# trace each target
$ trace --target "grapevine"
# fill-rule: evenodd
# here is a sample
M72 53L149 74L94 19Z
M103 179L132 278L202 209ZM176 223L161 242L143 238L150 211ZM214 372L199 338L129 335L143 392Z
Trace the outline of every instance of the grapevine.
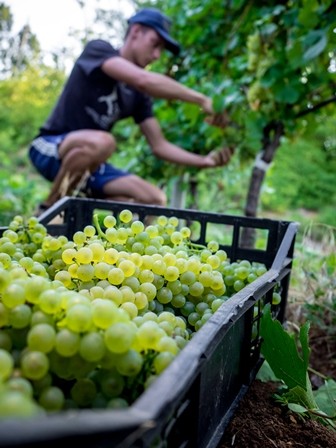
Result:
M0 418L32 416L71 409L128 407L164 371L195 334L228 298L266 271L265 266L244 260L231 262L215 240L204 245L191 242L191 229L181 225L176 217L159 216L149 225L135 218L130 210L124 209L118 216L94 214L92 225L88 225L69 238L64 235L52 236L37 218L31 217L25 221L20 215L14 218L0 238L0 403Z

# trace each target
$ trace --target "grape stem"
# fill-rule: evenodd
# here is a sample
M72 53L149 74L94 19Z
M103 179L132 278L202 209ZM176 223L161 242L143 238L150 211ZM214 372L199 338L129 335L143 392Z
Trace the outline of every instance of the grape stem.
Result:
M99 216L98 214L94 214L93 219L93 223L97 231L99 236L104 239L106 240L107 239L105 234L102 230L99 221Z

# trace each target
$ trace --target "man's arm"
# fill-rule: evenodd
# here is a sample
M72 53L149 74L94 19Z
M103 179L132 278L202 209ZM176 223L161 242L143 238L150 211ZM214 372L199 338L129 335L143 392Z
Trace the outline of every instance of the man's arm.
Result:
M213 152L205 156L200 155L187 151L172 143L166 140L162 132L158 121L154 118L149 118L140 123L140 128L147 140L153 152L158 158L181 165L198 167L201 168L210 168L227 164L231 158L233 151L229 148L224 148L220 151L215 153Z
M205 114L213 114L212 100L203 94L187 87L164 75L148 71L139 67L122 57L116 56L106 60L102 66L103 72L114 79L124 82L141 91L153 97L171 100L179 100L199 105Z

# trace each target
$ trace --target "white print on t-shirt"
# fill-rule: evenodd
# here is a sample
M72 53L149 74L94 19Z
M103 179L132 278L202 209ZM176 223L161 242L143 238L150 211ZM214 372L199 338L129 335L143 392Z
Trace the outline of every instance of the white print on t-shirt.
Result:
M118 103L117 89L115 87L111 94L102 96L97 99L99 103L106 103L106 114L99 115L99 113L95 110L90 107L86 107L86 111L99 126L104 129L108 129L112 124L116 122L119 117L120 109Z

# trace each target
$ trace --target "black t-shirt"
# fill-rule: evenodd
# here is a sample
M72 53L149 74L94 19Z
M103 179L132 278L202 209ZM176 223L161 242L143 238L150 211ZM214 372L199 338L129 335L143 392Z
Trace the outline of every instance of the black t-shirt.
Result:
M120 55L118 50L114 49L109 43L102 40L93 40L87 44L82 53L76 61L71 73L65 85L62 93L52 113L40 130L40 135L60 134L80 129L93 129L109 131L117 121L131 116L137 124L148 118L153 116L152 101L150 97L123 83L108 77L101 69L102 63L109 58Z

